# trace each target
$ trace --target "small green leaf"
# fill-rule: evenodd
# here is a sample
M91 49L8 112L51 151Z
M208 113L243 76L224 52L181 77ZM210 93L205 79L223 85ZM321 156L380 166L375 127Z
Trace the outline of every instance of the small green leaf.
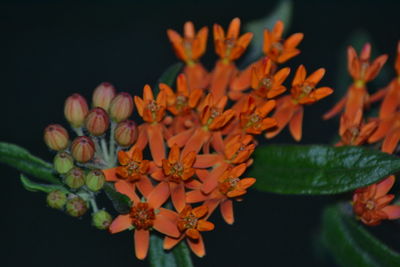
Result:
M194 267L190 256L190 252L186 245L184 241L182 241L173 248L172 251L167 251L163 249L163 239L159 236L153 233L150 238L150 252L149 254L150 266L155 267Z
M128 196L127 196L116 191L114 187L111 183L105 183L103 187L104 190L108 198L111 200L114 207L116 211L122 214L125 214L129 212L131 207L132 203Z
M400 255L381 242L369 233L364 227L354 220L353 216L347 215L344 210L346 207L337 205L326 208L323 215L323 222L322 239L323 243L333 255L338 264L342 266L400 266Z
M312 194L316 195L327 194L335 194L350 191L376 182L396 172L400 171L400 158L376 150L372 150L359 147L334 147L314 145L310 146L290 145L269 145L267 146L258 147L254 153L255 163L250 171L250 175L258 179L254 187L262 191L286 194Z
M291 0L281 0L272 12L268 13L268 15L260 19L252 21L246 24L244 28L246 32L252 32L254 35L252 40L251 45L244 60L244 64L247 64L260 58L262 54L263 32L265 28L272 29L278 20L282 20L285 25L285 33L290 25L293 7L293 4Z
M155 87L154 93L158 93L159 89L159 83L164 83L170 86L172 86L177 76L181 70L183 66L183 63L179 62L168 67L163 73L160 77L156 86Z
M31 154L25 149L16 145L4 142L0 142L0 161L13 167L25 173L29 174L45 181L57 184L61 184L58 178L54 177L52 166L51 164L40 159L36 157Z
M59 190L63 191L68 192L63 186L51 184L43 184L37 183L32 181L22 174L21 173L20 178L21 182L25 189L32 192L36 192L40 191L43 192L48 193L55 190Z
M156 234L152 234L150 238L150 247L149 256L150 266L155 267L173 267L182 266L177 264L175 260L174 256L171 251L165 251L163 248L163 239L157 235Z

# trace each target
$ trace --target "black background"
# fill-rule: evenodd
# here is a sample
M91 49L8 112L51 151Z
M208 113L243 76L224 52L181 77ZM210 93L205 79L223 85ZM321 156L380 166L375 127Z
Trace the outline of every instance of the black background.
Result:
M38 4L10 2L0 4L0 61L1 123L0 140L19 144L41 157L49 160L53 157L42 141L42 132L46 125L57 122L65 124L63 116L63 104L66 97L77 91L90 99L92 90L102 81L112 82L118 90L138 94L146 83L154 84L162 72L176 60L165 34L166 28L173 28L180 32L185 21L192 20L197 27L218 22L225 27L233 17L239 16L244 23L264 16L274 7L276 2L247 0L243 1L209 1L161 2L147 1L145 5L126 2L100 3L58 3L42 2ZM143 266L134 256L132 234L127 232L111 236L90 226L90 215L78 220L46 207L44 194L25 191L20 184L17 171L1 164L0 169L1 189L1 239L3 256L1 260L3 266ZM283 196L261 193L251 190L243 202L235 204L236 222L232 227L223 223L218 212L213 217L216 224L215 231L204 234L208 255L203 259L195 259L195 266L312 266L329 264L320 260L318 249L312 244L317 235L322 207L334 200L329 197L309 197ZM338 69L338 58L345 53L346 40L356 29L365 29L371 34L376 50L389 53L392 65L396 43L399 38L399 2L379 1L336 2L320 1L296 1L290 32L303 32L306 38L301 45L302 54L291 63L295 66L303 62L310 71L322 66L328 70L321 84L335 88ZM331 107L336 99L331 98L306 109L305 115L303 143L329 143L336 131L337 121L324 122L320 119L322 112ZM273 142L294 143L285 132ZM210 68L215 57L210 48L204 62ZM390 239L400 238L398 233Z

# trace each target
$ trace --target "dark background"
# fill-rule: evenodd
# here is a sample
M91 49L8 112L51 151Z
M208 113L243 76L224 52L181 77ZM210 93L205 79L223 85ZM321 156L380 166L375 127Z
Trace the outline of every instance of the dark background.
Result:
M184 21L193 20L197 28L217 22L225 27L233 17L239 16L244 23L265 16L275 6L276 2L247 0L243 1L191 1L166 3L150 1L143 5L125 2L107 3L64 3L54 4L43 2L38 4L20 3L0 3L0 31L1 123L0 140L19 144L41 157L51 161L52 155L42 141L42 131L46 125L57 122L65 124L63 116L63 104L66 97L77 91L90 99L92 90L102 81L112 82L118 90L138 94L145 83L154 84L162 72L176 60L165 34L167 27L181 31ZM1 194L1 222L2 266L142 266L134 257L132 234L127 232L111 236L90 226L89 214L82 219L75 219L46 207L44 194L25 191L20 184L17 171L0 164ZM251 190L243 202L235 204L236 222L232 227L223 223L218 212L212 217L216 224L216 231L204 234L208 255L203 259L195 259L195 266L290 266L294 264L304 266L327 265L318 256L313 242L317 235L322 207L334 200L327 197L283 196L261 193ZM374 49L390 54L389 64L392 65L396 43L399 38L399 19L400 2L378 1L337 2L319 1L296 1L294 7L294 13L290 32L303 32L306 38L301 45L302 54L291 63L295 66L303 62L310 71L322 66L328 70L321 84L335 88L338 71L345 66L338 67L338 59L345 54L344 48L353 32L359 29L366 29L373 39ZM320 118L322 113L336 102L333 97L306 109L305 115L303 143L329 143L337 129L337 121L324 122ZM285 132L273 142L294 143ZM210 48L204 63L210 68L215 57Z

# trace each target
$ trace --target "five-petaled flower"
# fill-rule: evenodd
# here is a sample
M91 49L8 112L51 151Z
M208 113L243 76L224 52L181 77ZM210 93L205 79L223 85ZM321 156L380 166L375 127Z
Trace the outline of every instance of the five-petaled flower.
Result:
M362 222L370 226L372 226L380 224L382 220L391 220L400 218L400 205L388 205L394 198L394 194L387 194L392 187L395 181L395 177L392 175L380 182L369 186L364 188L357 189L353 196L353 209L355 213Z

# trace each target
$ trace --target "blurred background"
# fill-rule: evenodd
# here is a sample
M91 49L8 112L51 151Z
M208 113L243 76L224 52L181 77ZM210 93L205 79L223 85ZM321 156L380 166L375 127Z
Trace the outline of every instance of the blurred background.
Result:
M103 81L110 82L119 90L139 95L145 83L153 85L166 68L177 61L166 36L166 28L172 28L181 32L184 21L192 20L197 28L206 25L210 27L216 22L226 27L233 17L241 17L243 24L266 16L276 7L277 1L225 1L148 1L138 4L133 1L65 2L38 1L34 4L21 1L1 2L0 78L2 83L0 113L2 117L0 140L18 144L44 159L51 160L53 156L42 141L42 131L51 122L67 125L63 115L63 104L66 97L77 91L90 100L92 90ZM305 113L303 143L330 143L337 130L337 121L321 121L321 114L334 104L346 87L346 67L345 62L346 46L355 42L360 48L360 40L371 40L375 54L388 53L390 57L382 77L371 87L372 91L386 84L394 74L392 68L396 45L400 37L398 14L400 1L294 1L289 33L302 32L306 35L300 46L302 53L288 63L290 67L303 63L310 72L324 66L328 72L320 84L338 89L336 94L306 109ZM4 266L146 266L146 262L140 262L134 258L132 233L126 232L112 236L91 227L89 214L82 219L75 219L47 207L44 194L29 192L23 189L18 178L19 172L0 164L1 182L1 239ZM208 254L202 259L195 259L195 266L308 266L335 265L323 259L324 253L316 242L322 208L334 199L327 197L284 196L261 193L251 190L243 202L235 204L236 222L232 227L224 224L218 212L212 217L217 229L204 235ZM211 70L215 58L209 38L210 49L202 62ZM273 143L294 143L285 130ZM398 231L386 238L389 243L400 240ZM107 205L105 200L100 206Z

